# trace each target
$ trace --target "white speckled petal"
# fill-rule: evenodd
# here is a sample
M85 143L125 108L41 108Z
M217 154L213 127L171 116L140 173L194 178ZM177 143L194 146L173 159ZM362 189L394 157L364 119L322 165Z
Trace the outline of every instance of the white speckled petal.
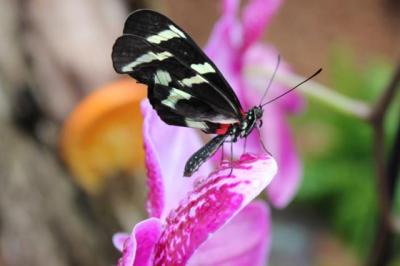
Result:
M238 213L232 220L219 230L195 252L188 262L188 266L241 266L245 265L260 266L265 265L268 255L269 248L271 240L270 223L270 212L266 203L262 201L256 201L251 203Z
M244 154L239 161L234 163L233 169L226 164L219 170L211 174L209 177L197 180L193 191L185 198L180 203L178 207L171 211L166 220L165 224L165 228L155 249L155 260L154 265L185 265L188 260L201 244L211 237L211 235L221 228L237 214L243 208L251 202L271 181L277 171L277 166L274 159L265 155L256 155ZM232 171L231 175L228 174Z

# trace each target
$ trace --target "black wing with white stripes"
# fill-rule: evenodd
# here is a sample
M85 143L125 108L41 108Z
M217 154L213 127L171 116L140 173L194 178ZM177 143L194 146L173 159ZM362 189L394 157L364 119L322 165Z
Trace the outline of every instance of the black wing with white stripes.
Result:
M161 14L150 10L140 10L133 13L128 17L124 27L123 35L116 40L113 48L112 59L115 70L119 73L127 73L140 82L148 85L148 97L153 107L157 110L158 114L166 123L174 125L199 128L208 133L214 133L223 124L231 124L239 121L242 116L242 108L237 97L220 72L212 62L186 33L168 18Z

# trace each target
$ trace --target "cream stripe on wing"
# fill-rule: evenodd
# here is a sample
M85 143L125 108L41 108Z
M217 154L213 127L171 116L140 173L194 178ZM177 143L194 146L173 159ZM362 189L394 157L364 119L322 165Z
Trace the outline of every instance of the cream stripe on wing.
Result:
M152 35L146 38L146 40L150 42L150 43L159 44L164 41L167 41L174 38L186 38L186 37L183 32L176 28L175 26L171 25L170 24L169 29L164 30L154 35Z
M187 118L186 117L185 122L188 127L201 129L205 130L209 128L208 127L206 123L197 121L191 120Z
M208 83L208 81L203 77L199 75L196 75L189 78L186 78L180 81L179 82L179 83L189 87L192 87L193 83L194 84Z
M203 63L205 64L192 64L189 66L200 74L213 73L215 73L216 72L214 68L207 62Z
M158 84L165 86L168 86L169 84L172 80L170 75L167 71L161 70L157 70L155 76L154 74L155 83Z
M170 57L172 57L172 54L166 51L165 52L157 53L151 51L147 53L142 55L134 60L134 61L122 67L122 72L128 72L133 71L134 68L142 64L149 63L156 60L161 61Z
M168 97L161 102L162 104L171 108L171 109L175 109L175 107L178 101L181 100L189 100L192 96L184 91L173 88L171 88Z
M169 28L181 37L184 38L186 38L185 34L180 30L173 25L170 25Z

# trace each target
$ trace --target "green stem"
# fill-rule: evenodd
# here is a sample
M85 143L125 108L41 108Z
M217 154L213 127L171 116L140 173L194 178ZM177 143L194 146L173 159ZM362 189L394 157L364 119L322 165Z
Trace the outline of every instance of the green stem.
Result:
M347 97L315 81L311 80L299 87L298 90L306 95L315 99L345 114L357 117L362 120L368 120L371 112L371 108L365 102ZM277 73L274 79L276 82L289 87L293 87L305 80L305 78L296 74L290 73ZM251 76L254 75L260 76L261 75L267 77L272 75L272 69L250 67L246 69L246 74Z

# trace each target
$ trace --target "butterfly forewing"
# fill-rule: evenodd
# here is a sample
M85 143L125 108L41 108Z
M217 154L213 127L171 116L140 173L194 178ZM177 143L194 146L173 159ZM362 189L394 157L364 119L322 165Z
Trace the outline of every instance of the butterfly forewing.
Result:
M239 116L241 107L237 97L216 66L203 52L187 33L186 33L177 25L167 17L151 10L140 10L131 14L125 22L124 30L124 34L130 34L140 36L144 38L149 42L170 52L184 64L194 70L205 78L218 89L233 103L235 110Z
M218 128L218 124L227 124L237 122L241 119L241 107L236 95L215 66L186 33L166 17L153 11L141 10L131 14L128 18L124 30L124 35L118 38L114 46L112 56L115 70L121 73L128 73L140 82L149 85L149 98L151 103L163 120L169 124L200 128L209 133L215 133L213 128ZM197 121L205 123L200 125ZM202 127L207 124L207 128Z

